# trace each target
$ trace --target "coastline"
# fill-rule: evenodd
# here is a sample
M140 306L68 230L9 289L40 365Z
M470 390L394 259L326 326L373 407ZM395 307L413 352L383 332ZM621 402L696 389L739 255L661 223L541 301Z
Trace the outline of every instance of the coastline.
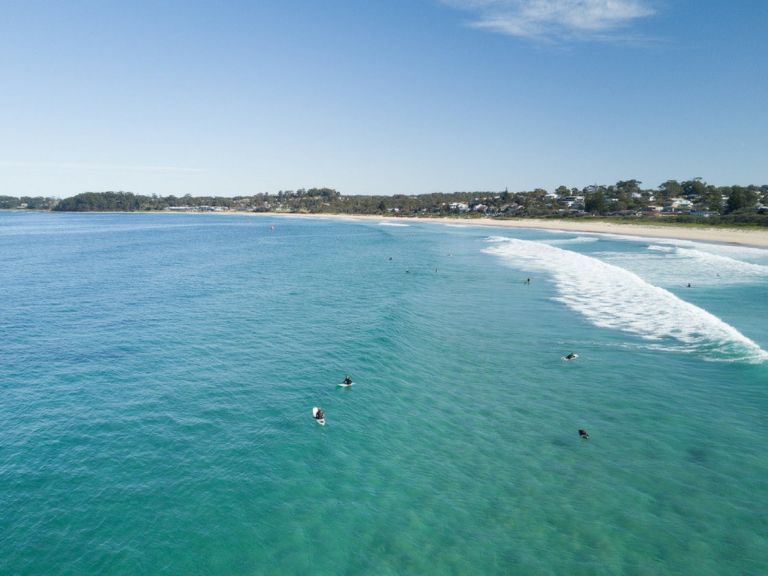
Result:
M721 227L694 227L672 224L655 225L644 223L640 224L566 219L540 219L528 218L504 220L481 218L468 219L445 217L422 217L336 214L318 214L275 212L249 212L237 211L215 212L182 212L150 211L148 212L86 212L91 213L139 213L143 214L228 215L258 217L285 217L357 221L367 221L450 224L460 226L480 226L492 228L520 228L628 236L682 240L737 245L768 249L768 229ZM26 210L1 210L5 212L30 212Z
M221 212L217 214L231 214L257 216L270 216L346 220L357 220L391 222L430 223L507 228L523 228L631 236L654 238L661 238L731 244L762 248L768 248L768 230L715 227L690 227L671 224L660 225L567 220L555 219L530 219L508 220L441 218L398 217L367 215L276 213L231 212Z

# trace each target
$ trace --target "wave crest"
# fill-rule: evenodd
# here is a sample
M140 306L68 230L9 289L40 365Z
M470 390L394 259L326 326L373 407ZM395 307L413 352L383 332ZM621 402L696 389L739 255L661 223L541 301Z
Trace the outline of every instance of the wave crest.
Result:
M704 359L758 362L768 361L768 353L733 327L705 310L681 299L664 288L653 286L634 273L598 259L543 243L502 237L492 237L487 240L496 245L486 248L485 252L499 256L508 263L547 273L553 277L558 293L557 300L585 317L596 326L632 333L657 345L664 341L671 343L667 347L680 351L699 353Z

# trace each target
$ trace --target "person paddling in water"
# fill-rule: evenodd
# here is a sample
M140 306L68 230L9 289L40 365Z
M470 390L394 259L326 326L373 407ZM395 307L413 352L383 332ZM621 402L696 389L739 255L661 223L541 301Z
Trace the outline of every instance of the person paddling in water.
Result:
M583 439L589 439L589 435L587 430L585 429L579 429L579 436Z
M577 356L575 353L574 353L572 352L570 353L563 358L566 360L572 360L578 357Z
M320 408L319 407L315 415L315 419L319 420L323 420L324 418L324 413L322 409Z
M350 376L348 375L346 375L343 381L343 384L348 386L352 384L352 380Z

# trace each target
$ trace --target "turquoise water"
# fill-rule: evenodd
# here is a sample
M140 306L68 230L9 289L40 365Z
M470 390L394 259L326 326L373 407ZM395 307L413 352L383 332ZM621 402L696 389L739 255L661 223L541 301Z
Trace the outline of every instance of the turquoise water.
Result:
M375 574L764 575L768 556L768 321L768 251L722 245L494 228L236 216L0 213L0 575L105 574ZM311 407L325 409L327 426L312 422ZM350 390L334 386L348 372L356 382ZM559 360L571 350L581 355L575 362ZM588 428L591 440L580 440L577 429Z

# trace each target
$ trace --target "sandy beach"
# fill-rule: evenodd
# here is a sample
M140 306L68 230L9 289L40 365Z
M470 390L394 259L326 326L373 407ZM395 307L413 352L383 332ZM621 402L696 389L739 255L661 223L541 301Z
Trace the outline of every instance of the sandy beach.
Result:
M273 213L238 213L240 214L274 216L284 216L352 220L370 220L386 222L429 222L458 225L516 228L526 228L645 237L654 238L665 238L722 243L768 248L768 229L711 227L696 227L669 225L618 223L582 220L533 219L498 220L482 218L474 219L441 218L392 217L369 215L337 215Z

